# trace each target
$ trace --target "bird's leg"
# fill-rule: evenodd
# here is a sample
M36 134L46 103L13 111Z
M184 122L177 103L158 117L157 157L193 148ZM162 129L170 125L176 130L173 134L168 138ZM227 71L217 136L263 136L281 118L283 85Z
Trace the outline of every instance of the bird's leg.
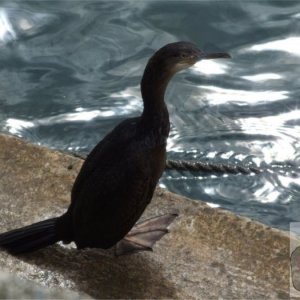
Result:
M122 255L129 254L141 251L152 251L152 248L156 242L162 238L165 234L169 232L168 227L179 214L174 213L172 214L167 214L151 218L137 223L125 237L120 241L116 244L115 251L115 255L118 256Z

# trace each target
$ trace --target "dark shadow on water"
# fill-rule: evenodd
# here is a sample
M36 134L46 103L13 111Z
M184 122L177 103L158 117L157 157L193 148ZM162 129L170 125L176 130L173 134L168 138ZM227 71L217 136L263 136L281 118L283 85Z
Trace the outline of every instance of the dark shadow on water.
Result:
M97 250L91 249L83 250L69 249L59 245L55 245L32 253L17 257L26 262L46 270L54 272L44 279L48 283L59 282L59 286L64 286L68 288L66 281L70 281L74 283L77 290L83 292L96 299L121 298L176 298L175 287L163 275L161 271L161 266L151 258L152 254L140 253L119 257L114 257L111 252L98 249ZM61 282L61 276L55 280L55 273L63 276L65 283Z

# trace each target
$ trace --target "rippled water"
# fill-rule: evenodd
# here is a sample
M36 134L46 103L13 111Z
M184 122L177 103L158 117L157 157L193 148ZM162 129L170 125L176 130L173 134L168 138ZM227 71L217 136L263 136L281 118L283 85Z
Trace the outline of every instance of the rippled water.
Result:
M299 142L300 130L299 70L300 50L300 1L84 1L0 1L0 130L23 137L36 143L59 149L81 152L87 152L112 128L123 119L139 115L142 109L139 88L139 83L146 61L152 53L166 43L181 40L190 40L206 51L228 51L232 56L231 60L224 60L200 62L193 68L179 74L174 78L167 91L167 102L171 117L172 129L168 143L168 157L174 159L195 159L249 163L268 168L268 172L254 176L232 175L219 177L202 174L171 171L165 172L160 184L171 190L256 219L271 225L287 229L290 221L300 221L300 146Z

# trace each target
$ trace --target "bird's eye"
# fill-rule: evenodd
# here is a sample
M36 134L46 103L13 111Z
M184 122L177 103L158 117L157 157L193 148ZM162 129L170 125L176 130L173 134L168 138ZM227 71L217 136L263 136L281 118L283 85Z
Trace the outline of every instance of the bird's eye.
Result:
M179 58L186 58L187 56L187 54L183 53L178 53L174 54L174 57Z

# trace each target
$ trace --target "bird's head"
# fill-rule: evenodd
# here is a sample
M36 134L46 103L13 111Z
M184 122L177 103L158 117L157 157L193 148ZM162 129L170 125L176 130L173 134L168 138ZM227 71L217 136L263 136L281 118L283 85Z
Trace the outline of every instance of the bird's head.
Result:
M156 52L152 58L156 63L156 65L160 67L162 72L169 72L173 74L179 71L187 68L195 64L197 61L205 59L226 58L230 58L230 55L227 53L207 53L202 51L193 44L194 43L180 41L182 42L177 42L168 44L163 47Z

